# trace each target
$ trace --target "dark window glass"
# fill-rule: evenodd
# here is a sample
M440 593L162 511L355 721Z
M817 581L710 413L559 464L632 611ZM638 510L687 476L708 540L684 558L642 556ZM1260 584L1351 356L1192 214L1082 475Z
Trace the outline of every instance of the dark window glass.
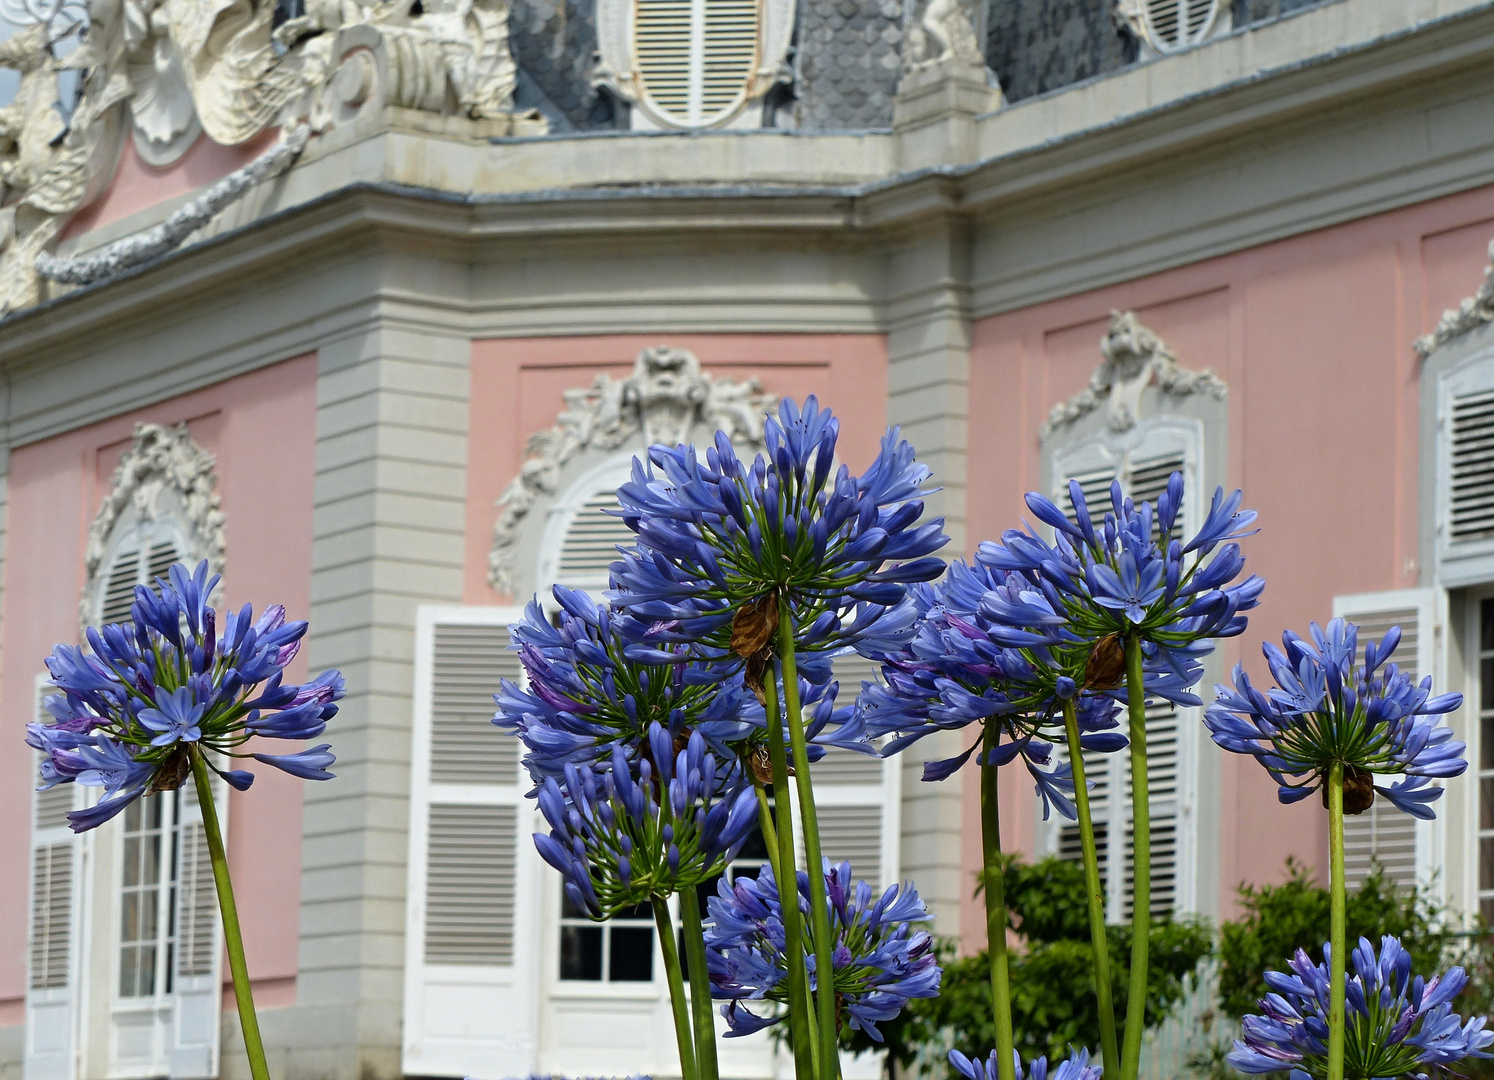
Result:
M560 976L563 980L599 981L602 977L602 928L598 926L562 926L560 942L561 955Z
M630 926L612 926L610 930L611 943L610 952L610 974L612 982L644 982L652 980L653 928Z

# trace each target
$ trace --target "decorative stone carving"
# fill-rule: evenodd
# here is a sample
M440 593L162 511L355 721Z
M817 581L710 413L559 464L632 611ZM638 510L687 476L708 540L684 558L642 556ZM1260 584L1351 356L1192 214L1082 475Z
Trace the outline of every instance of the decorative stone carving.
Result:
M510 106L517 71L508 49L508 0L309 0L306 15L289 21L272 35L273 0L55 0L4 0L7 16L27 28L0 45L0 65L21 72L23 86L15 102L0 111L0 316L36 304L42 297L35 261L51 247L71 217L105 190L118 164L121 134L128 127L141 155L154 164L167 164L189 148L200 130L217 143L236 146L275 124L287 133L278 147L196 201L188 217L194 229L245 190L288 165L311 134L354 118L369 102L491 121L507 118L531 134L546 129L538 114L513 117ZM80 95L68 122L58 108L58 72L64 68L84 71ZM160 255L185 239L182 219L133 246ZM55 59L64 38L77 35L77 45L62 62ZM96 264L131 265L109 257ZM52 274L58 280L79 280L74 274Z
M976 36L972 19L961 0L927 0L920 18L910 23L906 32L903 59L904 72L918 71L948 62L985 69L985 57Z
M1422 359L1447 342L1494 320L1494 241L1490 242L1488 250L1489 265L1486 269L1484 281L1474 295L1464 299L1458 307L1444 312L1436 328L1416 341L1414 347Z
M762 0L757 67L745 73L743 86L733 105L715 115L690 116L676 108L664 108L650 96L640 65L636 48L638 7L632 0L597 0L596 15L599 54L591 77L593 86L606 88L618 98L639 108L652 124L670 128L710 127L726 125L763 98L774 85L791 82L794 75L786 59L796 20L797 0ZM706 57L693 55L683 62L706 64ZM657 17L671 17L667 9L658 8Z
M1046 441L1050 435L1104 405L1107 409L1110 427L1117 432L1129 430L1138 422L1142 394L1146 387L1154 384L1161 392L1178 397L1204 393L1222 401L1227 395L1227 385L1209 370L1195 372L1180 367L1174 354L1154 331L1141 324L1134 312L1112 311L1110 328L1099 344L1102 358L1085 389L1067 401L1054 406L1040 430L1040 439Z
M601 373L588 388L565 391L565 408L554 427L531 435L525 446L527 460L497 501L499 512L489 556L489 584L499 592L511 592L513 581L513 550L522 524L538 497L556 494L562 468L582 449L615 450L629 443L677 445L723 432L735 443L762 444L765 416L778 405L776 396L766 393L757 378L743 382L713 378L702 371L698 359L689 351L663 346L642 349L629 376L620 380Z
M206 558L213 573L221 573L225 564L225 520L216 486L215 458L194 442L185 423L172 426L144 423L136 424L132 447L122 456L106 496L92 524L85 551L85 582L80 607L80 621L85 627L92 622L91 599L95 596L116 525L128 514L137 523L148 523L167 513L186 531L189 550L182 555L192 563Z

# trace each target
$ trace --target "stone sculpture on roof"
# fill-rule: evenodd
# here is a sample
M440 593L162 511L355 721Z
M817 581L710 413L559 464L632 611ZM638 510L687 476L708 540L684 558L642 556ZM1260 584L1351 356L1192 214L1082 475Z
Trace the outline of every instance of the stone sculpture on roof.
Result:
M324 131L371 108L405 108L489 122L485 135L544 131L543 119L511 110L516 71L508 47L508 0L311 0L305 13L274 31L275 0L3 0L7 17L26 28L0 46L0 65L22 73L22 88L13 104L0 111L0 317L40 302L43 289L36 262L49 251L73 214L103 194L117 167L126 132L148 164L166 165L180 157L201 134L222 145L238 145L275 126L283 134L268 163L252 163L220 188L231 197L289 165L312 132ZM89 263L116 273L134 258L160 255L163 243L153 241ZM69 69L83 73L76 103L68 116L59 104L58 74ZM50 278L74 282L91 280L66 260L42 260ZM218 197L197 208L216 213L223 205ZM167 231L166 250L186 237ZM77 46L59 60L64 43Z
M961 0L927 0L920 18L910 23L907 33L903 61L905 71L921 70L941 63L950 62L982 68L986 67L984 55L977 41L972 19Z

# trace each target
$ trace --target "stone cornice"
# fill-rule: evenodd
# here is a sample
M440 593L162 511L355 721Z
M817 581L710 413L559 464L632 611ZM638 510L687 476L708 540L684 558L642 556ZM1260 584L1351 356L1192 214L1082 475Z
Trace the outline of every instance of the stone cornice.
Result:
M739 175L723 168L735 162L748 182L648 185L620 182L592 187L459 193L417 184L425 148L448 156L447 181L490 188L549 171L584 176L591 161L619 157L616 138L551 138L475 143L439 133L386 126L339 131L268 192L255 193L196 244L122 277L42 304L0 324L0 364L25 363L64 340L120 329L118 319L157 317L157 304L305 259L336 259L342 252L413 246L473 262L532 245L666 244L693 236L795 247L808 238L841 251L870 250L916 237L937 218L1000 229L1004 220L1038 219L1089 201L1100 207L1147 187L1149 172L1163 161L1178 175L1203 178L1231 159L1258 159L1273 139L1342 127L1335 113L1352 108L1360 126L1377 117L1405 114L1423 125L1430 106L1487 91L1478 83L1494 54L1494 3L1377 37L1367 45L1230 82L1128 116L1022 148L1019 131L1081 96L1235 42L1233 38L981 118L988 131L1006 126L1014 137L1011 151L973 164L881 173L891 133L826 136L751 133L652 138L674 175ZM1476 135L1480 143L1428 155L1417 168L1396 157L1392 168L1312 179L1321 189L1259 207L1217 206L1184 236L1146 236L1147 249L1117 235L1110 249L1086 238L1071 258L1056 253L1044 267L998 266L973 283L977 316L1261 242L1266 239L1485 183L1494 162L1494 136ZM768 173L807 178L812 159L833 147L865 178L839 183L774 181ZM147 228L172 210L171 204L135 215L112 231ZM78 251L117 237L101 229L73 245ZM757 148L776 148L777 166L757 163ZM498 170L516 152L525 168ZM1296 19L1253 33L1290 31ZM1377 0L1339 0L1344 11Z

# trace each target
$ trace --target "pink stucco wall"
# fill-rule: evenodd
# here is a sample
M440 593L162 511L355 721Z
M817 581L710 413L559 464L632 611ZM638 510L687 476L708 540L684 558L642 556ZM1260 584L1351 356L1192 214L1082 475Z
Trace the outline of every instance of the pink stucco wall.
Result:
M72 218L64 233L64 237L80 235L160 202L201 189L254 159L278 138L278 129L270 129L236 147L221 146L202 134L182 157L168 166L156 167L145 162L136 151L131 137L125 139L118 167L108 187L98 199Z
M316 357L296 358L169 401L12 451L10 462L3 626L0 633L0 742L18 748L31 713L34 681L53 642L76 642L84 547L88 530L136 422L187 423L195 439L215 456L228 538L224 596L229 604L284 602L291 618L304 618L309 611L316 404ZM302 782L268 767L256 767L257 780L249 792L231 794L228 845L257 1003L266 1007L294 1003L297 968ZM25 873L0 876L0 1025L23 1020L28 881ZM32 780L29 754L0 754L0 819L13 825L0 830L0 866L28 867L29 803ZM297 658L290 676L305 677L305 658Z
M744 335L624 335L476 340L472 346L472 361L464 602L478 604L506 602L487 585L488 554L497 513L495 502L519 469L528 436L554 425L568 389L589 386L596 374L626 377L641 349L664 344L692 351L711 375L739 380L756 376L771 393L800 399L814 392L842 418L840 455L853 470L863 469L874 457L886 425L887 361L885 337L878 335L827 334L752 334Z
M1267 591L1245 637L1223 643L1223 657L1264 675L1259 643L1330 617L1333 596L1417 585L1418 362L1411 343L1480 283L1494 226L1494 186L1373 217L1110 287L982 320L975 325L971 361L971 432L970 542L996 536L1023 516L1022 494L1040 484L1039 425L1052 405L1081 390L1100 358L1098 349L1111 309L1132 309L1168 343L1186 368L1215 370L1229 385L1228 477L1260 512L1261 534L1243 542L1249 569L1266 577ZM1228 754L1223 765L1220 906L1225 918L1234 913L1237 884L1280 880L1288 854L1320 867L1327 857L1326 818L1312 800L1290 807L1279 805L1270 779L1256 763ZM1011 773L1001 811L1008 843L1031 848L1037 811L1030 784ZM980 863L977 791L966 785L964 862L972 874ZM966 941L983 934L983 912L971 897L961 915ZM979 462L1010 462L1010 468L981 470Z

